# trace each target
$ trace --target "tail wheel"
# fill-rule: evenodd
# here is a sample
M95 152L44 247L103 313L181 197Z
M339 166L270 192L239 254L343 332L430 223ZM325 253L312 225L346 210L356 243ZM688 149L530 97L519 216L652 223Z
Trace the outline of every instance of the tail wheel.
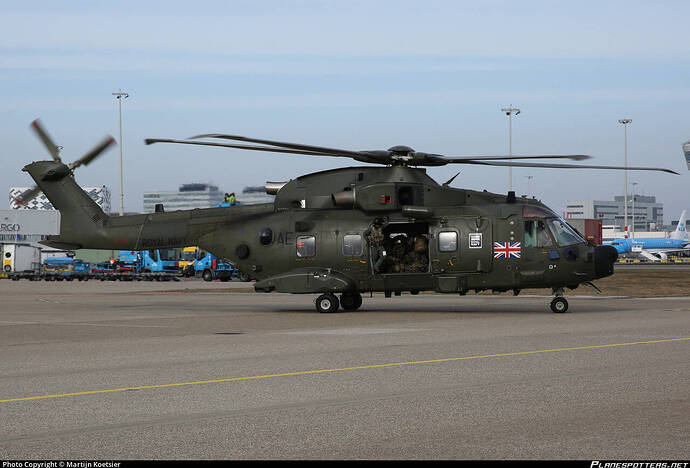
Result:
M244 272L240 272L239 275L239 279L243 282L248 282L252 279L251 278L248 274Z
M340 298L340 304L344 310L349 311L354 311L358 309L362 304L363 300L361 294L357 293L343 293Z
M209 282L213 280L213 275L211 271L209 270L204 270L202 276L203 280Z
M568 309L568 301L564 297L560 296L554 298L551 302L550 306L551 310L555 313L565 313Z
M326 293L328 294L323 294L317 298L315 302L316 310L320 313L333 313L337 311L339 307L339 302L337 297L330 293Z

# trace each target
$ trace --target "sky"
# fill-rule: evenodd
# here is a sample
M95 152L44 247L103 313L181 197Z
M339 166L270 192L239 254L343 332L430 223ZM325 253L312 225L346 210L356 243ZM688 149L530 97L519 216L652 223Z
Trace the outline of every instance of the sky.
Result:
M663 204L667 224L690 206L690 179L680 145L690 139L690 27L690 1L539 2L535 1L260 1L0 1L0 189L32 184L21 168L30 161L46 159L49 155L28 126L39 117L68 162L80 157L108 133L119 139L118 102L111 94L121 89L131 95L122 105L125 211L141 211L144 191L175 190L182 183L211 182L225 191L239 192L245 186L294 178L309 172L361 164L337 158L284 155L182 145L143 145L144 138L184 138L203 133L224 133L358 150L407 145L417 150L451 156L508 154L508 117L499 110L510 105L522 109L512 124L512 154L589 154L591 164L624 165L624 130L617 120L628 117L628 165L671 168L681 176L644 172L628 173L637 193L656 196ZM517 193L535 196L560 213L568 200L609 199L624 192L624 177L621 171L514 169L513 184ZM427 170L440 184L461 170L452 186L503 193L508 190L508 169L452 165ZM117 147L75 174L80 185L111 187L113 212L119 209L119 152Z

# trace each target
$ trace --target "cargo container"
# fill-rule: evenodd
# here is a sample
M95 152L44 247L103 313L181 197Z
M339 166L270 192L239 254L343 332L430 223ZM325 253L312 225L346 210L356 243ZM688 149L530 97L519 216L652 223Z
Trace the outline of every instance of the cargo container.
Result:
M41 249L30 244L14 243L7 243L5 244L0 244L0 249L2 253L2 271L6 274L15 272L32 271L40 270L41 260Z
M566 220L570 226L574 228L587 240L597 245L601 245L603 240L602 235L602 219L584 219L570 218Z

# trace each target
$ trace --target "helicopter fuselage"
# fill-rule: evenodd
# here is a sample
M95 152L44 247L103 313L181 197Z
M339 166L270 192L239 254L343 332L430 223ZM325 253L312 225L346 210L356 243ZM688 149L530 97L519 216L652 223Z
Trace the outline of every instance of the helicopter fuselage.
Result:
M448 293L464 293L470 290L516 291L525 288L569 288L614 273L610 253L597 255L595 246L588 243L553 212L537 200L441 186L428 177L425 170L402 167L352 167L310 174L288 182L277 193L273 212L236 225L228 225L199 240L201 245L236 264L241 270L260 280L256 285L257 290L303 293L383 291L387 293L431 290ZM380 240L372 240L372 229L378 229Z
M366 292L384 291L387 295L429 290L463 294L471 290L518 291L525 288L551 288L556 292L612 274L616 249L589 244L550 209L535 199L440 186L421 169L406 167L349 167L310 174L272 186L277 195L273 204L224 207L123 216L107 216L84 193L61 163L43 160L25 167L62 215L60 236L52 237L45 244L71 248L130 249L134 250L195 245L226 259L258 281L254 285L258 291L359 295Z

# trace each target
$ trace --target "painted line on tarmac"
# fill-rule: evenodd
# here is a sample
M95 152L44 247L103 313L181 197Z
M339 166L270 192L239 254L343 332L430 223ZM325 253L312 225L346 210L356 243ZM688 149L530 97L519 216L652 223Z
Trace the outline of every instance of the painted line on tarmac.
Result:
M269 374L254 376L237 377L209 380L129 387L86 391L58 394L0 399L0 403L59 398L100 394L130 391L167 388L218 383L256 380L281 377L311 375L359 370L442 363L466 360L505 357L521 356L570 351L601 349L636 345L666 343L690 341L690 337L644 341L609 344L559 348L483 355L456 357L415 361L391 363L376 364L339 368L311 370Z

